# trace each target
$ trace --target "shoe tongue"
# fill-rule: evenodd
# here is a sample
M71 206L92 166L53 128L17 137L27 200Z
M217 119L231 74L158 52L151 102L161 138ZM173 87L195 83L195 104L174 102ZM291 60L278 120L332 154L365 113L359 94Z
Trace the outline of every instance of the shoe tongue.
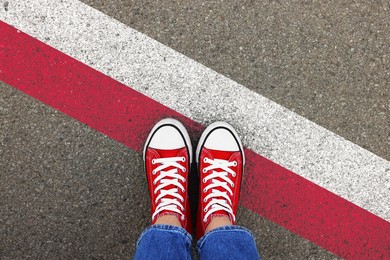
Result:
M178 213L166 210L161 211L159 214L158 214L156 218L159 217L166 215L171 215L176 216L180 221L181 219L181 217Z
M224 151L209 149L207 148L210 152L213 155L214 159L219 159L229 161L232 155L236 153L238 151ZM231 218L229 214L229 213L223 210L219 210L211 214L211 218L221 216L225 216L229 217L230 220ZM227 191L219 187L216 187L212 189L217 189L222 192L226 192ZM219 171L219 169L216 170Z
M154 148L154 149L160 156L160 158L176 157L182 156L182 150L186 148L185 147L183 148L175 149L171 150L157 149ZM168 215L176 215L180 219L180 215L172 211L164 210L163 211L159 213L159 216ZM181 193L180 188L174 185L169 185L163 188L165 190L169 190L175 188L180 190L177 192ZM168 195L164 196L165 199L177 199L176 197ZM170 170L174 168L174 167L171 166L166 168L163 171L165 172ZM171 179L170 177L166 177L167 179ZM177 206L179 209L181 208ZM158 183L156 186L159 185Z
M229 160L234 153L236 153L236 151L224 151L209 149L207 148L213 156L215 160L216 159L220 159L229 161Z
M230 216L226 211L222 210L219 210L211 214L211 218L221 216L225 216L229 217L230 220Z

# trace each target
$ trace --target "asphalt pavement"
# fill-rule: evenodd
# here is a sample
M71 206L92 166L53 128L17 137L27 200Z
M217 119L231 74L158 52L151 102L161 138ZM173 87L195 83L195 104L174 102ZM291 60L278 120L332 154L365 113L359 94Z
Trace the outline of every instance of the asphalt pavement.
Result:
M103 1L81 0L89 5L209 67L384 158L390 160L390 97L389 72L390 34L389 3L385 1L356 1L349 3L342 1L180 1L173 2L113 0ZM129 258L133 255L138 236L150 223L150 214L146 180L143 170L142 155L67 116L0 82L0 232L0 255L6 259L23 258ZM238 215L238 223L250 229L255 235L258 248L263 259L337 259L335 255L305 239L242 207Z

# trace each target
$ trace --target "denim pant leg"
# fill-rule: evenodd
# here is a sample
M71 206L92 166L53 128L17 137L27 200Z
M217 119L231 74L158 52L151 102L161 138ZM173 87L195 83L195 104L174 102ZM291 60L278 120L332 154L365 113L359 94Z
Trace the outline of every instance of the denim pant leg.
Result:
M152 225L143 232L140 237L137 243L137 247L134 259L192 259L191 252L192 254L192 238L190 234L184 229L180 227L168 225Z
M250 231L242 227L236 226L223 226L225 227L220 227L213 230L204 235L197 243L198 253L201 260L214 259L261 259L257 250L254 238Z

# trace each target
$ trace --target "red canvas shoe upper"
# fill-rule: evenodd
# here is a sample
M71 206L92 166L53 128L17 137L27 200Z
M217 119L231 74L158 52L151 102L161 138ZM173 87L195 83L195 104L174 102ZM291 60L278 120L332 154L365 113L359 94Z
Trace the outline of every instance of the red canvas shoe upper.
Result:
M208 148L202 144L198 148L198 168L200 176L200 193L197 220L197 238L203 237L206 228L214 216L228 216L232 222L232 224L236 224L236 215L238 206L241 182L243 172L244 160L241 144L237 140L236 151L228 151L212 149ZM218 144L213 144L209 146L218 147ZM210 134L208 138L214 138ZM204 142L207 144L207 140Z
M189 149L192 149L187 146L185 140L177 140L178 137L182 138L177 132L172 135L165 136L170 131L179 131L172 128L163 135L158 134L154 134L153 131L157 132L162 127L160 122L160 126L155 128L149 136L144 152L145 167L148 183L149 192L151 201L152 223L153 225L159 216L168 215L173 215L177 216L183 228L184 228L191 234L190 206L187 193L188 187L188 177L191 161ZM171 146L172 143L184 147L172 149L158 149L157 147ZM176 140L168 140L171 138L176 138ZM180 124L176 120L174 124ZM153 144L153 147L148 146Z

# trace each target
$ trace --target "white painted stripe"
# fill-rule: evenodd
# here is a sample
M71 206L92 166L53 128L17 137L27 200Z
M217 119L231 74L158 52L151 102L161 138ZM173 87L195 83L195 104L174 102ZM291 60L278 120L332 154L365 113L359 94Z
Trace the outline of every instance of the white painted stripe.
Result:
M8 11L1 9L0 19L127 85L173 109L199 122L206 124L216 120L226 120L236 127L247 147L311 181L389 221L390 217L390 162L354 144L252 91L169 48L86 5L76 0L21 0L9 2Z

